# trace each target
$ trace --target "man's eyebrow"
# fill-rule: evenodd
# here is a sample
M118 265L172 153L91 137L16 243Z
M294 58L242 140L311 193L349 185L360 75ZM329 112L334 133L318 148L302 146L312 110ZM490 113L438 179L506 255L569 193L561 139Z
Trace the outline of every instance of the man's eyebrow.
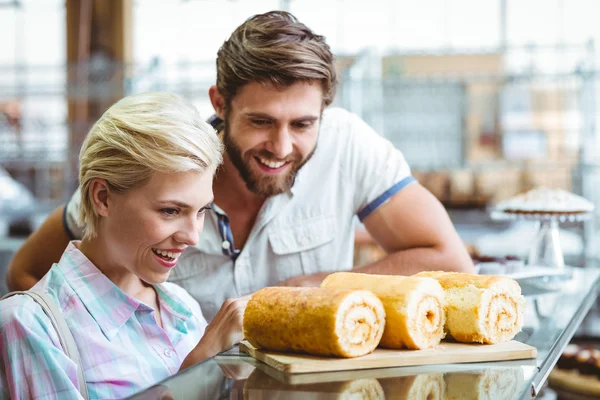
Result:
M308 116L299 117L299 118L293 120L293 122L313 122L318 120L320 118L317 116L312 116L308 115Z
M260 112L247 112L245 115L248 117L253 118L257 118L271 120L275 120L277 119L268 114ZM313 122L319 119L319 117L317 116L311 115L307 115L305 116L299 117L294 119L293 122Z
M268 114L260 112L249 112L245 113L246 116L252 118L259 118L264 119L275 120L275 118Z

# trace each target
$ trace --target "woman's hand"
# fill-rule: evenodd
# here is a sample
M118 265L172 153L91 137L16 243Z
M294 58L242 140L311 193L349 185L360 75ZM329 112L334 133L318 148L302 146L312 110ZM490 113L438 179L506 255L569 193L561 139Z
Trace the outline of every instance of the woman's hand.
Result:
M229 299L225 301L211 322L207 327L203 336L197 345L184 360L180 368L182 370L203 360L212 357L218 353L232 347L243 339L243 317L247 304L252 295L248 295L235 299Z

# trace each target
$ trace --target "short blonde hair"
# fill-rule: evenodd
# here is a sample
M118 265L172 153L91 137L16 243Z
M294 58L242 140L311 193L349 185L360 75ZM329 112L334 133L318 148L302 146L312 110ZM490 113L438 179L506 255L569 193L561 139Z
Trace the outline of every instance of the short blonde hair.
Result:
M81 191L80 222L85 225L84 236L94 237L97 233L99 217L93 206L90 195L90 186L93 179L97 178L106 179L110 189L119 194L146 184L155 173L166 173L192 171L213 173L222 161L223 146L214 129L202 119L198 111L190 102L179 96L170 93L152 92L125 97L110 107L94 125L89 132L82 145L79 157L80 164L79 179Z

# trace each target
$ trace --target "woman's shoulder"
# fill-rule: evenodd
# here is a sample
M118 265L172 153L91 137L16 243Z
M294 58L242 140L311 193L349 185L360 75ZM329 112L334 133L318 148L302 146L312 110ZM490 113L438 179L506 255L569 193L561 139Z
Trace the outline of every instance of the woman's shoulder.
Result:
M27 295L23 294L16 294L0 301L0 331L9 326L20 325L27 327L30 329L42 325L49 325L51 324L49 319L42 308L34 299Z

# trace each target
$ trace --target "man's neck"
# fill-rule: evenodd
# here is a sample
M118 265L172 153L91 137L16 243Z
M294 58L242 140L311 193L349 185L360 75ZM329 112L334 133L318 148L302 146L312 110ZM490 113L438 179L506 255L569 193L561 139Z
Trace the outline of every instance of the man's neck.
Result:
M213 184L213 189L215 200L215 204L227 212L246 210L257 213L265 202L267 198L255 194L249 190L245 182L240 175L237 169L225 154L223 163L216 175Z

